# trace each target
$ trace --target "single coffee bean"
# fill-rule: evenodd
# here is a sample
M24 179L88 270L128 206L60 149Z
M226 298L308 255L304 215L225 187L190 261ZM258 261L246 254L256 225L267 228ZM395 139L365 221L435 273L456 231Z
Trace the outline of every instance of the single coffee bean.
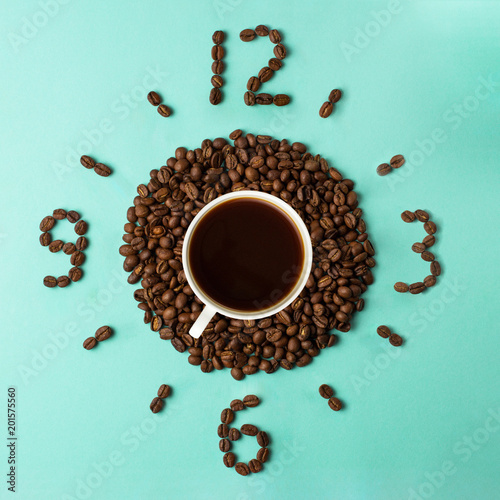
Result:
M53 240L49 245L49 251L53 253L56 253L60 251L63 247L64 243L60 240Z
M261 462L256 459L251 459L248 464L249 470L253 473L257 473L261 471L263 467Z
M380 164L377 168L377 174L381 176L384 176L388 174L392 171L392 167L388 164L386 163L382 163L384 164Z
M39 240L41 245L45 247L45 246L49 246L52 240L51 239L51 235L49 232L45 232L41 234Z
M221 60L224 58L225 52L224 48L220 45L213 45L211 51L211 55L213 60Z
M229 429L230 430L227 424L223 423L221 423L218 427L218 432L217 430L218 435L220 438L224 438L228 437L229 433Z
M437 228L436 224L432 221L428 220L430 221L428 221L424 223L424 229L428 234L429 235L436 233L437 229Z
M390 344L394 346L401 346L403 342L403 339L397 334L394 333L390 335L389 340Z
M224 72L225 66L224 62L220 60L218 60L213 62L211 67L212 71L212 73L221 75Z
M256 407L260 403L260 399L257 396L253 395L248 395L243 398L243 402L246 407Z
M88 246L88 241L86 237L82 236L77 239L75 246L77 251L84 251Z
M242 136L243 133L241 129L235 129L230 135L229 133L229 138L234 141L235 140Z
M85 168L90 169L94 168L95 164L95 160L89 156L88 155L84 155L80 157L80 162Z
M421 253L421 257L424 261L431 262L435 260L435 258L434 254L428 251L424 251Z
M332 410L337 411L339 411L342 407L342 403L338 398L334 397L333 397L328 400L328 404Z
M223 460L223 462L226 467L230 468L234 467L236 461L236 457L234 453L230 452L228 452L224 455Z
M74 230L75 228L75 232L79 235L83 235L87 232L88 226L87 222L83 220L79 220L75 225Z
M100 163L96 163L94 170L97 174L103 177L107 177L112 173L111 169L107 165ZM160 107L165 105L162 105L157 108L159 110Z
M103 326L99 328L98 328L95 334L95 336L96 340L100 342L109 339L112 333L112 329L108 326Z
M413 252L417 253L421 253L425 251L426 247L423 243L417 242L411 246Z
M223 86L224 82L223 77L219 75L213 75L211 79L211 82L214 88L220 88Z
M407 223L412 222L416 219L414 218L416 218L414 213L408 210L405 210L401 215L402 220Z
M247 91L244 95L244 101L247 106L252 106L256 104L256 98L254 93L250 91Z
M339 101L342 96L342 91L338 89L335 89L331 91L331 92L328 100L333 104L334 104Z
M76 246L72 242L68 242L64 244L62 248L63 252L67 255L69 255L73 254L76 250Z
M162 99L158 93L154 91L152 91L148 93L147 98L150 104L154 106L158 106L162 101Z
M51 216L46 216L41 222L39 227L42 232L46 232L51 230L54 227L55 223L55 219Z
M220 451L224 452L224 453L228 452L231 448L231 443L228 439L224 438L219 441L219 447Z
M253 76L248 80L247 85L247 90L251 91L252 92L256 92L260 88L261 82L258 77Z
M61 288L67 287L71 282L68 276L64 276L64 275L57 278L57 286Z
M282 61L276 58L271 58L268 62L268 66L274 71L278 71L282 66L283 65Z
M269 32L269 29L264 25L258 25L255 29L255 33L259 36L261 37L268 36Z
M273 103L273 99L272 95L265 93L260 93L255 96L255 100L256 104L261 105L269 105Z
M217 30L219 31L215 31L212 36L212 40L214 44L219 45L223 43L224 41L225 36L224 31Z
M274 73L272 69L267 66L265 66L259 71L258 76L259 79L261 83L265 83L271 79ZM248 89L251 90L253 89Z
M403 282L398 282L394 284L394 288L397 292L402 293L408 292L409 288L408 284L407 284Z
M269 449L264 447L265 448L261 448L258 450L256 458L262 463L264 463L268 460L269 456Z
M429 215L426 211L422 210L416 210L415 213L416 216L419 221L424 223L428 221L429 219Z
M269 31L269 36L270 40L273 44L277 44L281 42L281 35L279 31L275 29L273 29Z
M250 472L248 465L242 462L239 462L235 464L235 469L237 473L243 476L247 476Z
M241 436L240 432L235 428L231 428L229 431L229 440L232 441L237 441Z
M403 156L401 155L396 155L391 158L390 163L391 167L396 169L402 167L405 162L405 160Z
M53 288L57 286L57 279L53 276L46 276L43 281L43 283L46 287Z
M244 404L243 401L239 400L240 399L235 399L230 403L230 407L233 412L240 411L246 408Z
M390 334L391 336L391 331L388 326L382 325L377 328L377 333L383 338L389 338Z
M434 286L436 283L436 277L432 275L427 275L423 282L426 287L428 288Z
M84 253L80 251L75 251L71 256L70 261L72 266L80 266L84 263L85 259L85 257Z
M319 387L319 392L322 398L328 399L332 397L334 392L332 388L328 385L326 384L324 384Z
M329 117L332 113L333 109L333 104L327 101L328 102L324 102L320 109L319 113L320 117L325 118Z
M159 388L157 392L157 396L163 399L167 398L170 394L171 390L170 386L166 384L162 384Z
M234 414L232 410L228 408L225 408L221 413L221 422L226 424L230 424L234 419Z
M273 101L274 105L279 106L284 106L289 104L290 102L290 98L288 95L284 94L278 94L274 96Z
M169 117L171 114L171 110L168 106L164 104L160 104L157 109L159 114L163 117Z
M432 235L427 235L422 241L424 245L428 248L429 248L435 244L435 237Z
M270 441L269 438L268 434L264 431L259 431L256 437L258 444L263 448L267 447L268 446Z
M150 407L151 411L155 414L162 410L164 404L163 400L159 397L155 397L152 401L150 405Z
M68 276L72 282L76 282L80 280L83 274L83 271L78 267L73 267L69 270L68 275Z
M441 267L438 261L436 260L434 260L431 264L430 266L431 274L436 277L441 275Z
M210 92L209 99L210 103L214 105L218 105L222 100L222 93L219 88L212 88Z
M245 435L252 436L256 436L258 432L258 428L254 425L250 424L243 424L240 429L241 433Z
M76 223L80 218L80 214L77 212L73 210L67 212L67 218L70 223Z
M57 209L53 211L53 218L57 220L61 220L65 219L67 214L65 209Z
M93 337L88 337L83 343L83 347L88 350L93 349L97 344L97 342L95 338Z
M415 282L417 283L414 283L409 286L409 290L411 294L418 294L424 291L426 287L425 287L424 283L420 282Z
M280 43L274 46L273 52L276 58L280 60L283 60L286 56L286 48Z
M256 35L255 31L251 29L246 29L242 31L241 31L239 37L240 35L240 39L245 42L248 42L254 39Z

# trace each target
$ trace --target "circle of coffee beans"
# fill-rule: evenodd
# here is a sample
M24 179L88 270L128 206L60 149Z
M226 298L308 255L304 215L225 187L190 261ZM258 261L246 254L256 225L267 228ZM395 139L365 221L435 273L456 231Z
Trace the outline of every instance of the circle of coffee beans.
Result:
M362 295L373 281L371 268L375 266L373 247L370 243L352 180L346 179L322 157L309 153L303 143L274 140L271 136L245 134L239 129L229 134L234 145L222 138L204 140L199 148L192 150L179 147L160 169L151 170L148 185L142 185L128 210L123 244L118 251L124 258L123 268L129 273L128 283L141 285L133 294L144 317L144 322L181 353L188 351L190 364L197 366L205 373L228 368L236 381L260 371L272 373L281 368L287 370L308 365L323 349L334 346L338 337L331 330L349 332L353 315L365 307ZM309 229L313 251L313 268L305 287L291 305L274 315L258 320L239 320L216 314L209 323L200 338L194 339L188 332L204 306L187 283L181 258L183 240L189 224L203 207L221 195L244 189L262 191L278 197L293 207Z

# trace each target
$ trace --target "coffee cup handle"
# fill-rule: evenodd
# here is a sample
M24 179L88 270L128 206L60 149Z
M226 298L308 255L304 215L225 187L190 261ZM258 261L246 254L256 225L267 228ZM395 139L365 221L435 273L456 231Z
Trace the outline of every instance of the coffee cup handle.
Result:
M213 317L217 312L214 308L206 304L204 308L189 331L189 334L194 338L199 338L205 329L207 325Z

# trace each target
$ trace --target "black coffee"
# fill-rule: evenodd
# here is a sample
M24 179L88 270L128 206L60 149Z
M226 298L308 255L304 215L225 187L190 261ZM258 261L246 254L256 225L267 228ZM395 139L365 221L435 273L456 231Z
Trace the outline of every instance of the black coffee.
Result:
M246 198L226 201L209 211L200 221L193 232L188 255L193 277L200 288L215 301L229 308L249 312L267 308L278 302L290 293L299 279L304 259L304 250L301 236L297 227L281 209L266 201Z

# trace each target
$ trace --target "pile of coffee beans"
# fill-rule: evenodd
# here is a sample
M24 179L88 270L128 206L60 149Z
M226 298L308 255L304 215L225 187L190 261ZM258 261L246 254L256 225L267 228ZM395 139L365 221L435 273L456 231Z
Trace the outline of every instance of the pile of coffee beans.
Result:
M223 95L221 89L224 83L223 77L221 75L224 69L224 65L223 60L225 53L224 49L221 44L223 43L225 36L224 32L219 30L214 32L212 36L212 40L214 44L212 47L211 53L213 61L212 68L213 75L211 81L213 87L211 90L209 98L210 103L217 106L222 100Z
M352 180L346 179L322 157L309 153L303 143L274 140L268 136L248 134L236 129L230 136L235 145L222 138L204 140L199 148L192 150L179 147L160 169L151 170L149 183L138 186L138 195L129 209L120 254L125 257L124 268L129 274L128 283L142 285L133 295L144 314L144 322L164 340L169 340L178 352L189 351L188 361L206 373L228 367L236 381L261 370L270 374L281 368L287 370L308 365L323 349L335 345L337 338L332 329L349 332L351 317L365 306L362 295L373 281L371 268L375 267L374 250L370 243ZM293 207L309 228L313 250L313 265L306 286L292 304L275 315L259 320L237 320L216 313L200 338L193 338L188 332L203 308L203 303L195 296L186 279L181 258L183 241L187 227L201 208L223 194L247 189L262 191L280 198Z
M328 404L331 409L335 411L339 411L343 406L342 402L336 397L334 397L334 392L330 385L322 384L319 388L319 392L322 398L328 399Z
M377 168L377 175L384 176L390 173L393 169L397 169L401 167L405 163L405 159L402 155L398 154L391 158L390 163L386 163L380 164Z
M88 239L83 235L87 233L88 225L85 221L80 219L80 214L75 211L67 211L63 209L57 209L53 211L53 215L44 217L40 224L40 229L42 232L39 239L41 245L47 247L47 245L50 252L55 253L62 250L66 255L70 255L70 262L73 267L69 271L67 276L65 275L57 277L51 276L46 276L43 281L45 286L51 288L58 286L62 288L67 286L72 282L79 281L83 275L81 267L85 260L84 250L88 247ZM75 243L70 242L66 243L60 240L52 240L52 236L50 232L55 225L57 220L62 220L66 219L71 223L75 224L74 229L79 237Z
M166 105L161 103L163 102L163 101L160 95L155 91L152 91L148 93L147 98L151 105L156 106L159 114L164 117L167 117L171 115L171 109Z
M98 342L101 342L109 339L113 332L110 326L103 326L98 328L94 336L86 339L83 343L83 347L88 350L92 349L96 346Z
M157 396L153 399L150 405L150 408L153 413L157 413L163 409L164 405L164 400L170 395L171 391L170 386L166 384L162 384L159 388L157 392Z
M402 337L400 335L391 332L390 328L384 325L382 325L377 328L377 332L379 336L385 339L389 339L390 344L396 347L398 347L402 345L403 341Z
M407 210L401 214L401 218L404 222L409 223L417 220L423 223L427 236L420 242L414 243L411 248L415 253L419 253L424 261L430 262L430 270L431 274L425 277L423 282L417 282L409 285L404 282L399 282L395 283L394 288L397 292L404 293L408 291L413 294L418 294L435 285L437 281L437 277L441 274L441 267L434 254L427 250L435 244L436 239L435 234L437 230L437 226L430 218L428 212L419 209L414 212Z
M111 168L105 164L96 162L93 158L87 155L83 155L80 160L81 165L88 169L93 169L94 172L103 177L108 177L112 172Z
M264 431L260 431L254 424L243 424L239 430L234 427L229 426L233 421L235 417L235 413L246 408L251 408L257 406L260 402L259 398L254 395L249 395L241 400L233 400L228 408L224 409L221 413L221 423L218 427L217 433L220 438L219 445L219 449L224 453L223 462L226 467L230 468L235 467L236 472L241 475L245 476L251 473L259 473L263 468L263 463L267 461L269 456L269 450L268 446L270 441L268 434ZM240 439L241 434L249 436L255 436L260 447L256 457L247 463L237 461L236 455L230 451L232 445L231 443Z
M278 94L273 96L266 93L257 93L262 84L270 80L276 71L282 67L282 62L286 55L286 49L281 42L281 33L277 30L269 30L265 25L258 25L255 30L249 29L243 30L240 34L240 39L245 42L253 40L257 35L262 37L268 36L273 44L275 44L273 51L275 57L270 59L267 66L265 66L259 71L258 76L251 76L247 83L247 91L244 95L244 101L247 106L260 105L268 105L273 104L277 106L282 106L290 104L290 97L285 94Z
M339 101L342 96L342 91L338 89L333 89L330 94L328 100L323 103L319 111L320 117L325 118L329 117L332 113L334 109L334 105Z

